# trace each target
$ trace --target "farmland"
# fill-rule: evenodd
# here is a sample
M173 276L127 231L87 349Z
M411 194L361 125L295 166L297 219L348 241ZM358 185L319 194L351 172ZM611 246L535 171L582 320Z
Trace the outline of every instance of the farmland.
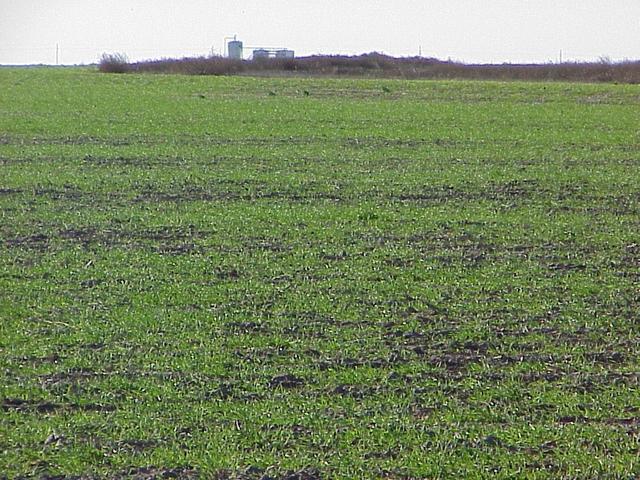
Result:
M386 478L632 478L640 473L640 364L638 338L640 302L640 85L221 77L101 74L89 68L2 68L0 78L0 478L186 478L251 479Z

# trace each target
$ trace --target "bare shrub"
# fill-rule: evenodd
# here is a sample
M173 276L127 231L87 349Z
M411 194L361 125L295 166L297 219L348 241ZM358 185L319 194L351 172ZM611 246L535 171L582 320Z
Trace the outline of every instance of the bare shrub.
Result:
M164 59L127 64L126 56L119 54L104 54L100 63L100 71L118 73L135 71L139 72L172 73L195 75L289 75L370 77L418 79L474 79L497 80L556 81L640 83L640 61L616 63L606 59L591 63L527 64L476 65L419 57L393 57L375 52L356 56L322 55L293 58L260 58L250 61L213 56L176 59Z
M102 53L99 63L99 71L106 73L125 73L129 71L129 66L128 59L126 54L120 53Z
M245 69L244 60L232 59L216 56L203 56L199 57L194 57L178 59L162 59L139 62L128 64L128 71L133 72L168 73L192 75L233 75L241 73Z

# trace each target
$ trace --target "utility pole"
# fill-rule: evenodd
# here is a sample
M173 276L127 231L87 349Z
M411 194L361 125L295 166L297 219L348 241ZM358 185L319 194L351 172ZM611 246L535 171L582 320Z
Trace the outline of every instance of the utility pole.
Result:
M562 54L562 50L560 50L559 57L559 63L562 64L563 62Z
M59 65L59 45L60 44L56 43L56 65Z

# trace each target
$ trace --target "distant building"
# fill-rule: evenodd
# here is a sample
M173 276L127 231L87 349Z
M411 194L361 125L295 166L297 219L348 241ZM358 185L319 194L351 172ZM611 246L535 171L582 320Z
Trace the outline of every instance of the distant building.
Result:
M243 41L234 40L229 42L228 43L228 57L232 59L243 59Z
M270 54L269 50L265 49L255 49L253 52L253 59L265 58L269 58Z
M272 57L284 59L289 59L294 58L295 54L293 50L285 49L262 48L258 48L253 51L253 59L268 58Z
M276 50L275 53L275 57L278 58L294 58L295 55L293 50L286 49L282 49L280 50Z

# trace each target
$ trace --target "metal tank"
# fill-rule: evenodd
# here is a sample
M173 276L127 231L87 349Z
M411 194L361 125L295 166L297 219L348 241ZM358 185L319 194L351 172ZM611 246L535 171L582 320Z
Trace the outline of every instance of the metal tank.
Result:
M280 49L282 50L277 50L275 53L275 57L278 58L285 58L289 59L294 58L294 52L293 50L285 49Z
M253 52L253 59L269 58L270 55L268 50L266 49L255 49Z
M228 57L232 59L243 59L243 42L238 40L228 41Z

